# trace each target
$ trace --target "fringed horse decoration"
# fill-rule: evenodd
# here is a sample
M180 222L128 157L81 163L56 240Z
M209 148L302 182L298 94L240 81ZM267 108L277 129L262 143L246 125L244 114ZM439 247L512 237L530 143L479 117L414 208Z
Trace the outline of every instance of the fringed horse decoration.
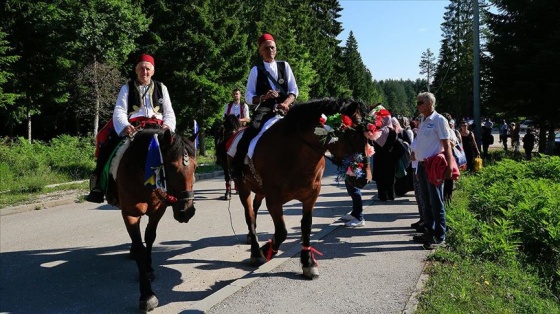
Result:
M288 235L283 215L283 204L293 200L301 201L303 208L303 216L301 221L302 243L301 260L304 275L312 279L319 275L317 263L314 256L315 250L310 243L313 210L321 188L321 181L325 167L325 152L330 151L334 163L340 164L345 156L356 153L355 149L364 149L366 141L362 131L353 132L359 136L348 137L344 140L337 140L337 132L342 136L346 131L329 132L323 127L325 117L340 113L359 120L367 114L367 107L362 103L350 100L321 99L294 105L285 117L274 124L262 135L256 147L252 158L243 170L245 175L243 181L236 182L241 202L244 207L246 220L249 229L248 238L251 245L251 264L259 265L273 258ZM256 214L264 198L267 208L274 222L275 230L273 238L259 248L256 229ZM251 199L251 191L256 193L254 203Z

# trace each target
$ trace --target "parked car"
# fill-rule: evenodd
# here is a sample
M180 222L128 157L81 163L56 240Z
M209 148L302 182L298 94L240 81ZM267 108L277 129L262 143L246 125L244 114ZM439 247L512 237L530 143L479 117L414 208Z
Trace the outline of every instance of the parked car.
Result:
M533 128L534 126L533 120L524 120L520 125L520 132L526 132L529 127Z

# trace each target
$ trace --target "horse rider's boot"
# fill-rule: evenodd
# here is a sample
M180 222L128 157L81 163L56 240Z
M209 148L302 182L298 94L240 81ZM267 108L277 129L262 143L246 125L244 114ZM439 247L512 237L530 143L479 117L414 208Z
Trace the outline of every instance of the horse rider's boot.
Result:
M93 173L90 177L90 191L89 195L86 196L86 200L90 202L99 203L103 203L104 201L104 195L102 191L99 186L99 179L97 174Z

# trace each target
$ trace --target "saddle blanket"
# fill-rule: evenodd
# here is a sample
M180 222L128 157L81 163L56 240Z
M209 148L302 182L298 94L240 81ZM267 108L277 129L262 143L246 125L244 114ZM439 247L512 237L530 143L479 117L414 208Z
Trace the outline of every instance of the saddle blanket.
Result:
M283 117L276 116L271 118L265 122L260 131L251 141L248 151L247 156L251 160L258 141L262 135L267 130L278 121ZM236 135L232 143L227 152L228 156L234 157L236 153L238 143L244 133L244 129ZM248 159L246 157L245 161L246 165L248 163Z

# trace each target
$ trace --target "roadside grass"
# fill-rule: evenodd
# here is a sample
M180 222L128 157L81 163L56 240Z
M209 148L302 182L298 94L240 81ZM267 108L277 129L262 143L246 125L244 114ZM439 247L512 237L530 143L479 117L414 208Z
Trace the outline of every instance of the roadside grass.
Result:
M481 172L472 174L463 174L459 180L450 205L446 207L449 230L447 239L448 247L439 249L430 255L427 270L430 276L420 297L417 313L560 313L560 197L560 157L538 156L529 162L523 160L511 152L497 151L491 154Z
M30 143L23 138L0 138L0 194L0 208L31 203L40 195L48 194L53 192L77 189L87 191L89 187L88 179L95 166L94 153L94 144L91 138L84 138L62 135L47 143L39 141ZM197 160L198 165L196 173L209 173L222 169L215 164L214 150L211 146L206 152L206 156L198 155ZM63 184L75 181L79 183Z

